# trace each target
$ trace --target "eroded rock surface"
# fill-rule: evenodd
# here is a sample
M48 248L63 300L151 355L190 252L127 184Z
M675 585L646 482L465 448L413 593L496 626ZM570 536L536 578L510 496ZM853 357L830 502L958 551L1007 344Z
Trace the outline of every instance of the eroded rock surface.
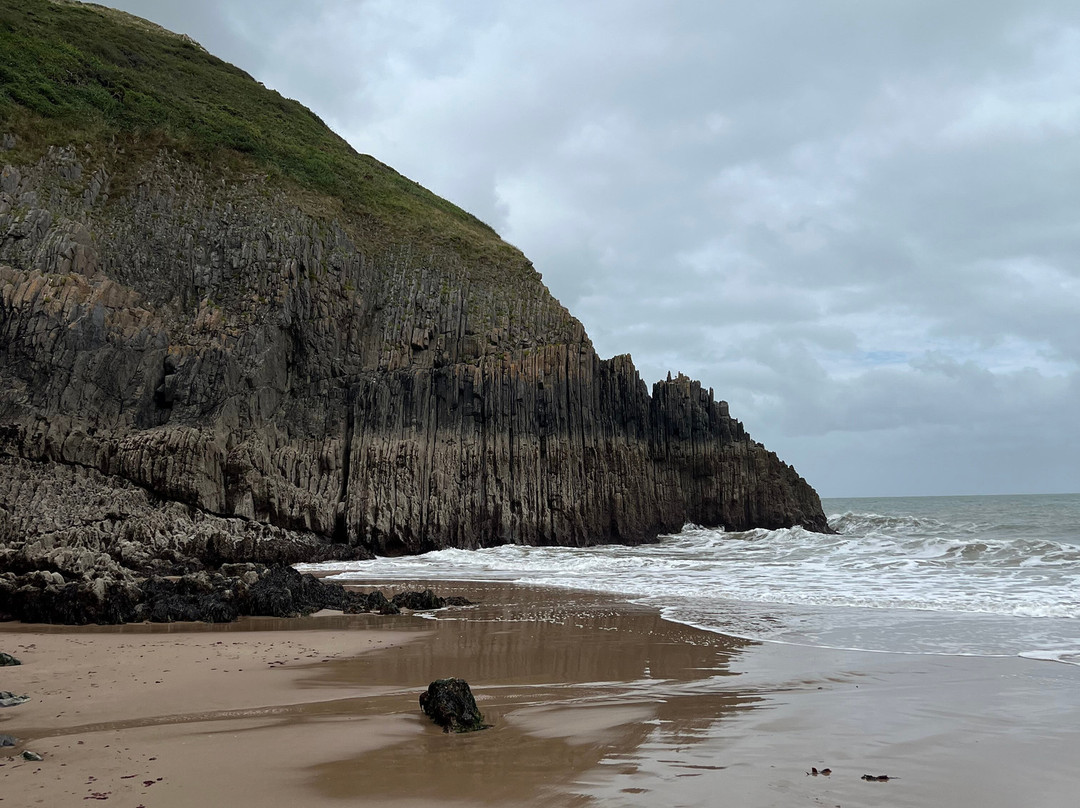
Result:
M627 356L600 360L580 325L552 298L524 257L470 265L448 250L365 243L363 223L317 217L258 181L222 183L163 150L133 167L122 154L102 156L54 147L35 164L5 166L0 191L0 535L6 548L48 547L81 553L112 552L147 570L182 545L228 560L280 560L477 547L509 542L574 545L645 541L688 522L737 528L790 526L828 529L816 494L796 472L754 441L709 390L682 376L647 389ZM113 188L111 178L123 165L127 185Z

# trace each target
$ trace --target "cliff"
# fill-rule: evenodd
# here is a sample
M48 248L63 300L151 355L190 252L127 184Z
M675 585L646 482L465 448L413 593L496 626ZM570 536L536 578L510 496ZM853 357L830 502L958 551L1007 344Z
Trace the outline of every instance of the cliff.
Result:
M599 359L581 325L552 297L527 259L482 223L369 157L356 154L308 112L181 38L120 13L83 5L32 0L0 9L0 163L0 540L9 563L45 553L55 569L121 563L138 570L193 556L205 562L289 560L517 543L574 545L646 541L689 522L739 529L798 525L828 531L817 494L796 472L751 438L711 391L682 376L647 389L627 356Z

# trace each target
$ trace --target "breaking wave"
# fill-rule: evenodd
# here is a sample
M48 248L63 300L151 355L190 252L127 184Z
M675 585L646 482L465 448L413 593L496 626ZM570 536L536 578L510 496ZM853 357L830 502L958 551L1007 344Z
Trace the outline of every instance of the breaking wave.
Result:
M882 513L845 510L829 517L835 535L818 534L799 528L730 532L691 525L651 546L568 548L510 546L466 551L449 549L420 556L311 566L336 573L337 580L440 579L502 581L613 593L660 607L670 619L751 638L881 650L954 653L1020 653L1040 659L1038 648L1055 648L1055 659L1072 662L1080 643L1080 544L1037 536L1048 531L1015 530L992 511L981 519L951 519L949 514Z

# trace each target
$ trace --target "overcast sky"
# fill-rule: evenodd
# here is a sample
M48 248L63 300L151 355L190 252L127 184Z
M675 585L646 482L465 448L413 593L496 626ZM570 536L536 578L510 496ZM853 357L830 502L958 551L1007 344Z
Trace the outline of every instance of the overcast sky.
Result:
M756 2L368 0L115 0L109 3L189 35L268 85L310 107L361 152L369 153L485 220L530 257L557 298L582 320L602 356L630 352L648 382L680 370L715 388L752 435L795 466L824 496L1080 492L1080 4L1065 1L761 0Z

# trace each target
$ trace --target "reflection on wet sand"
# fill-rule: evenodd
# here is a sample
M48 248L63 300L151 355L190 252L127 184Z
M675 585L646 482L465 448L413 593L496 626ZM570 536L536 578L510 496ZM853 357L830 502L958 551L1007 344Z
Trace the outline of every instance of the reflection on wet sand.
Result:
M424 641L322 666L311 685L399 686L400 692L364 700L371 713L396 713L422 727L415 737L355 756L313 767L313 785L326 796L391 800L402 796L402 782L408 781L411 798L471 803L585 804L584 796L574 796L575 786L587 773L617 759L622 773L634 772L634 751L647 742L669 746L671 756L707 733L715 723L760 701L757 696L744 690L729 669L730 658L747 643L664 621L654 611L618 604L597 595L462 584L459 592L486 603L463 612L443 612L427 623L435 633ZM448 736L419 716L415 696L434 678L456 676L468 679L492 729L468 735ZM710 766L687 758L687 774Z

